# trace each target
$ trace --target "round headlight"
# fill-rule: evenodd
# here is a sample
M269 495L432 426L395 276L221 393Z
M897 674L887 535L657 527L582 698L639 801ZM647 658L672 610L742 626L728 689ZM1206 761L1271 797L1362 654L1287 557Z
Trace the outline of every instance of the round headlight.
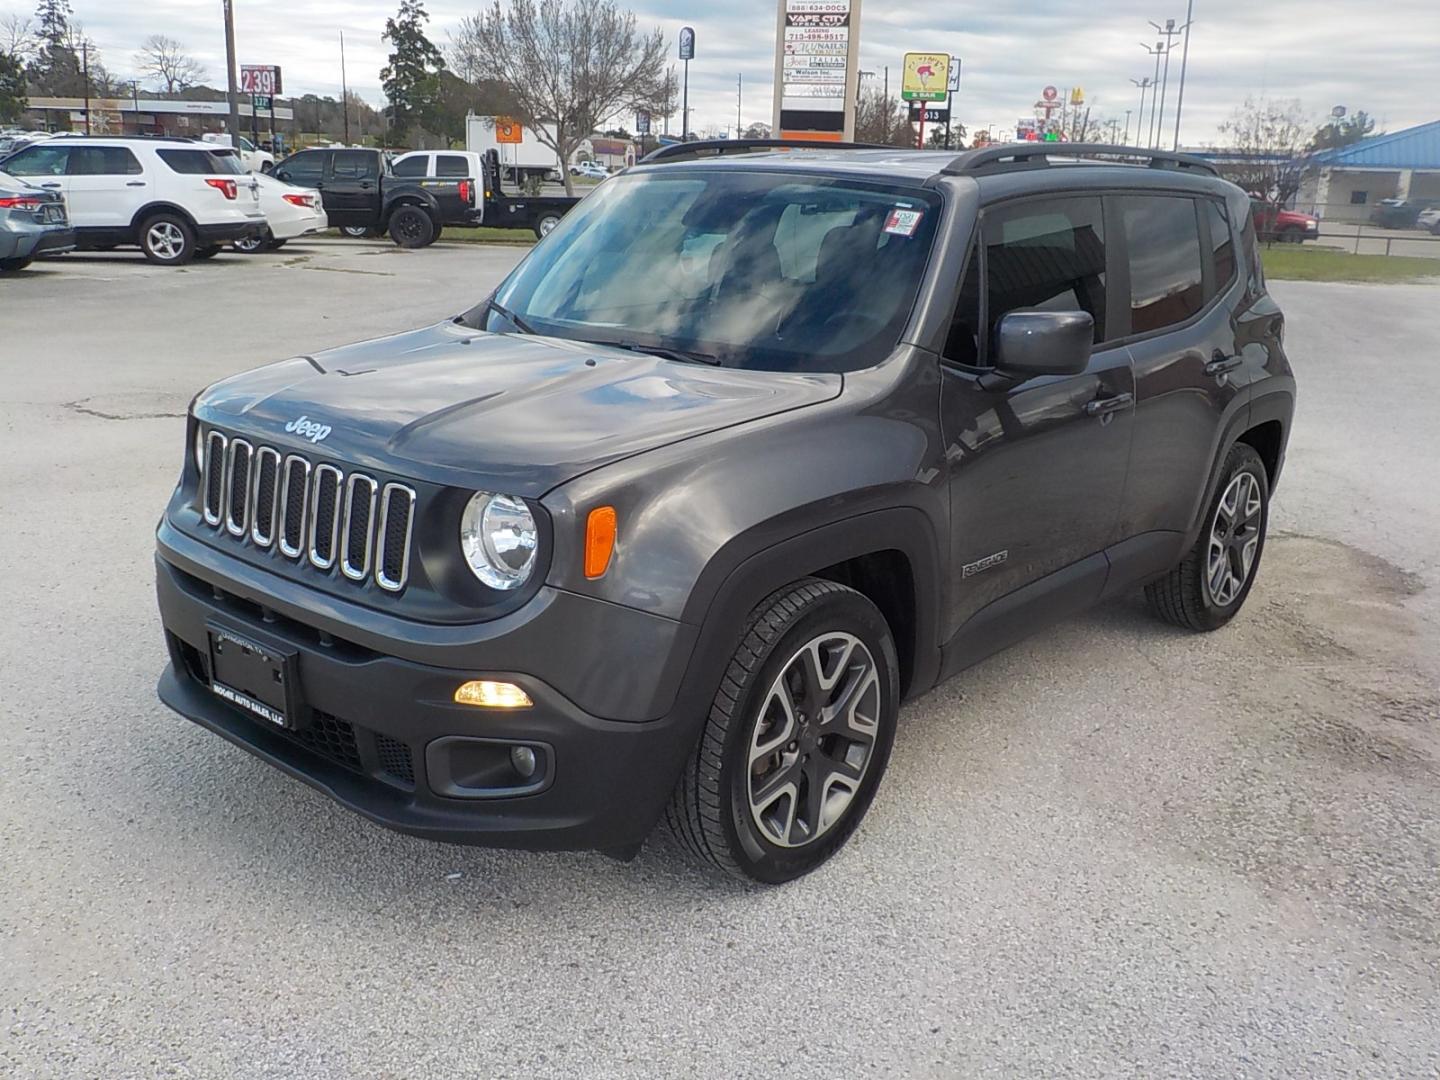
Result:
M462 551L471 570L484 585L501 590L515 589L524 584L533 571L538 543L538 533L534 518L523 500L507 495L477 492L468 503L461 520L460 537Z
M194 445L194 455L197 473L203 474L204 470L204 432L202 427L197 423L195 428Z

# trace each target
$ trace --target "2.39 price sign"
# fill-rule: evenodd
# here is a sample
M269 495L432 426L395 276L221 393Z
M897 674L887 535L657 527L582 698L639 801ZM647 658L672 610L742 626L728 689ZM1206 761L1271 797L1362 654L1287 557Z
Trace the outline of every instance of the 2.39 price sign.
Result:
M240 91L245 94L267 96L282 94L281 68L277 66L244 65L240 69Z

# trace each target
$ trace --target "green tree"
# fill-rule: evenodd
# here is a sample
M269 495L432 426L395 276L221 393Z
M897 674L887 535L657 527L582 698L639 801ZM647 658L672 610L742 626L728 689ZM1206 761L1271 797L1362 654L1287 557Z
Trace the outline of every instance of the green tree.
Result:
M382 40L391 44L392 48L387 65L381 72L382 85L390 105L391 130L395 141L402 142L406 132L415 125L428 126L436 122L435 115L441 92L440 73L445 67L444 57L424 32L429 18L421 0L401 0L397 16L387 20Z
M1348 146L1358 142L1369 136L1375 130L1376 122L1365 111L1359 110L1352 116L1333 119L1318 128L1311 140L1310 147L1311 151L1317 151Z
M25 71L22 64L14 56L0 53L0 123L16 123L27 107Z

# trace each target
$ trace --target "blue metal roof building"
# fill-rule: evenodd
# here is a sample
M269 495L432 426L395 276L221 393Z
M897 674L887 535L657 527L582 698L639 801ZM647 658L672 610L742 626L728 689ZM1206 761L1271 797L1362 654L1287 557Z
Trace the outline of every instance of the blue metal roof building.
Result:
M1313 166L1303 183L1296 206L1313 211L1330 220L1365 221L1375 204L1385 198L1440 203L1440 119L1393 133L1370 137L1354 144L1317 153L1309 159Z

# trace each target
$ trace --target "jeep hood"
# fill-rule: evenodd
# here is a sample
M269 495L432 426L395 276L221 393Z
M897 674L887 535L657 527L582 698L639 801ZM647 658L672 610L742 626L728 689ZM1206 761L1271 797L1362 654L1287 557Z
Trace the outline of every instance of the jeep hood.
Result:
M453 322L285 361L219 381L200 395L193 408L198 419L262 444L412 478L535 497L582 473L648 449L834 398L844 384L840 375L761 372L677 362L609 347L554 338L480 333ZM308 439L329 427L320 442Z

